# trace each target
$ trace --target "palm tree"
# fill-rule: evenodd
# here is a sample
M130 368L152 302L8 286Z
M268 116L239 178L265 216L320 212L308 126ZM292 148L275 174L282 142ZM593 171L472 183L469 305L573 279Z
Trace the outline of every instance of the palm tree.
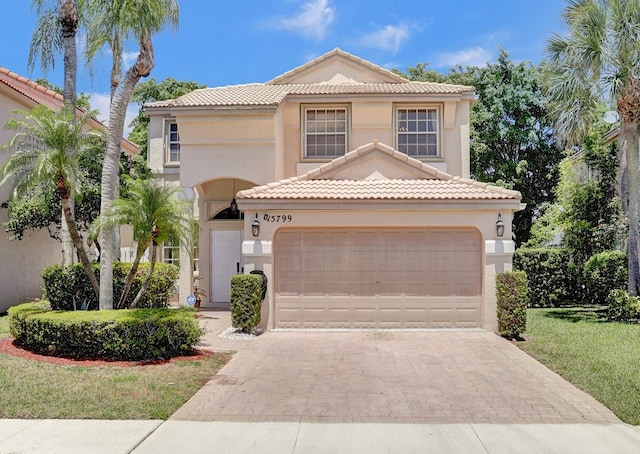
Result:
M629 222L629 271L628 292L632 295L640 294L640 263L638 235L638 166L640 114L640 15L640 0L569 0L562 15L569 29L566 36L555 35L550 39L547 50L550 58L548 82L550 101L557 118L557 133L570 145L577 144L588 127L589 114L603 97L612 104L616 105L620 120L621 160L618 185L623 207L627 207Z
M71 201L79 188L80 158L87 150L96 146L96 141L103 137L102 133L96 130L88 130L85 124L92 114L88 113L74 121L65 110L56 113L44 106L39 106L30 111L18 111L22 118L9 119L4 128L16 132L9 143L0 148L13 152L0 169L0 185L11 183L14 187L12 197L19 197L29 194L31 190L46 184L59 194L64 215L74 245L97 296L99 295L99 285L83 245L71 208Z
M112 97L110 107L109 123L101 189L101 215L106 218L117 195L120 148L120 141L123 133L126 110L136 84L141 78L149 75L154 65L152 35L160 31L169 23L176 28L178 22L179 8L176 0L92 0L88 10L90 28L88 32L88 51L96 52L105 45L109 46L114 59L112 74ZM111 246L114 242L115 228L102 228L100 232L100 242L102 246L101 261L101 272L100 309L113 309L113 268L114 252ZM139 53L135 62L120 78L120 70L122 59L122 44L131 38L139 42Z
M151 247L149 272L131 306L136 307L142 296L147 290L155 267L158 245L170 241L191 250L195 223L189 202L178 200L179 187L161 186L155 179L135 179L129 178L125 181L127 189L127 197L115 200L106 216L100 219L99 228L108 228L122 224L130 224L133 228L133 237L136 242L136 255L131 269L126 279L123 292L116 307L123 308L141 260L146 251Z

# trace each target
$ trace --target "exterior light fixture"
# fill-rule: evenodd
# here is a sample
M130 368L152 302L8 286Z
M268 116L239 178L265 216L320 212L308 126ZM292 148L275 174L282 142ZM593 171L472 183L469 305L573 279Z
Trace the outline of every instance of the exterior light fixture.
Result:
M254 221L252 223L251 230L252 228L252 233L253 237L258 237L260 233L260 223L258 219L258 215L256 212Z
M238 211L238 205L234 196L230 204L230 209L233 214L236 214Z
M495 225L496 225L496 235L499 237L503 237L504 233L505 226L502 220L502 216L500 211L498 214L498 218Z

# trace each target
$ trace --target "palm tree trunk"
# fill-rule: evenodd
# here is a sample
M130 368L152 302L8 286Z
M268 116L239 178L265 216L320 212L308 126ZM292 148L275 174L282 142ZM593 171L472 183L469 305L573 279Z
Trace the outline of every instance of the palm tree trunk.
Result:
M120 298L118 303L117 308L123 308L127 297L129 293L140 263L141 259L149 245L149 242L144 244L138 244L136 256L131 269L127 276L121 297Z
M76 248L85 272L87 275L91 283L97 298L99 297L100 290L98 281L96 277L83 245L72 215L68 197L63 197L61 200L66 221L69 228L69 232L74 245Z
M70 114L74 115L76 106L76 85L77 63L76 33L79 20L75 0L66 0L61 4L59 14L59 20L61 25L63 42L63 53L64 83L63 90L64 108ZM63 209L63 215L61 225L61 232L63 256L62 266L67 266L73 264L73 252L74 244L69 231L69 226L66 220ZM70 199L72 215L73 217L73 201Z
M628 291L630 295L636 295L640 294L640 269L639 240L639 186L639 145L640 136L638 132L638 126L637 122L627 122L623 120L621 126L624 130L626 154L628 169L628 207L629 229L628 266L629 275L628 278Z
M150 40L140 41L140 50L136 63L128 69L114 93L110 107L109 126L107 136L107 142L103 168L101 187L101 216L106 217L117 192L120 150L120 144L122 137L127 106L133 93L135 86L140 79L148 75L153 67L153 48ZM102 249L100 277L100 309L113 309L113 268L114 254L112 245L114 241L116 228L106 228L101 230L100 241Z
M139 303L141 299L144 294L148 289L155 268L157 252L157 246L154 240L151 247L152 249L149 271L148 274L139 291L131 304L131 308L135 308Z

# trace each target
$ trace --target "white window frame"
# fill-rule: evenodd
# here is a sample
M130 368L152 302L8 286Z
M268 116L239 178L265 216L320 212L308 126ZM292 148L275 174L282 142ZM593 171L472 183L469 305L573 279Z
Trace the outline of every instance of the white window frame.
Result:
M351 125L350 104L308 104L302 105L301 114L302 148L302 159L306 161L328 161L345 155L349 150L349 140ZM327 129L338 129L330 126L332 120L324 119L324 131L316 131L320 128L312 128L308 116L309 112L328 111L332 111L344 110L344 131L334 130L327 131ZM318 154L318 150L315 154L308 154L308 147L314 145L307 142L309 137L324 137L324 144L316 144L319 146L325 146L324 154ZM343 153L328 154L326 147L335 147L338 146L344 146ZM330 136L344 136L344 144L340 143L327 143ZM337 126L338 122L343 120L333 120L333 126ZM316 126L323 124L317 121Z
M164 135L165 157L165 163L168 165L180 165L180 154L181 152L180 139L177 120L173 119L165 119L164 124ZM172 158L172 152L171 145L177 145L177 160ZM172 140L172 135L174 132L177 136L177 140ZM172 125L175 125L176 131L171 131Z
M442 128L442 106L437 104L414 104L408 105L402 104L394 105L394 138L396 150L402 152L415 159L442 159L442 149L441 144L442 136L441 132ZM418 117L418 111L426 111L426 115L424 119L425 124L421 127L420 123L424 120ZM435 151L430 151L429 147L434 144L428 142L433 141L433 137L435 140ZM436 121L435 128L429 128L429 121ZM407 112L407 118L400 119L401 112ZM416 115L415 119L408 118L412 110ZM429 118L429 112L435 113L435 119ZM406 139L402 139L403 135ZM424 150L420 149L424 146Z
M180 247L172 244L172 243L168 241L162 244L162 262L167 264L171 264L175 265L179 267L180 255ZM168 252L171 251L171 253Z

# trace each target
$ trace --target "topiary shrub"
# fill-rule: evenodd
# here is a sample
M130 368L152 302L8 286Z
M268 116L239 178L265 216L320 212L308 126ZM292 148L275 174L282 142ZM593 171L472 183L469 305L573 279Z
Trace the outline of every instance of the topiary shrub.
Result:
M12 336L17 339L24 337L26 334L25 321L28 316L40 313L47 312L51 310L49 303L45 299L37 302L30 302L10 307L7 312L9 325L9 330Z
M628 321L637 319L640 315L640 297L629 295L626 290L616 289L610 292L606 301L608 303L607 318L612 321Z
M542 248L540 249L516 249L513 258L513 264L514 270L526 272L528 282L528 307L557 307L578 300L577 289L577 277L580 273L571 265L567 252L560 249Z
M611 291L619 289L627 289L628 273L627 254L621 251L606 251L594 255L588 259L584 266L583 274L584 276L585 289L584 302L590 304L607 304L607 300Z
M79 310L84 306L88 309L93 310L98 308L98 302L92 287L81 264L74 264L64 268L59 265L50 266L45 269L42 276L44 281L45 296L49 301L53 310ZM138 307L143 308L154 308L167 307L174 290L174 286L180 270L174 265L162 263L157 263L147 292L143 295ZM113 270L114 303L118 301L122 292L127 275L133 264L124 262L115 262ZM142 281L147 277L149 263L142 263L139 267L126 302L125 307L129 307L142 285ZM92 264L94 271L99 280L99 264Z
M10 324L20 327L12 332L21 346L37 353L55 356L83 359L125 360L142 360L165 359L191 353L203 333L198 324L193 309L136 309L116 311L45 311L32 307L21 308L22 305L10 309Z
M496 277L497 307L498 330L500 335L509 339L519 338L526 328L527 293L528 294L527 274L521 271L512 272L498 273Z
M263 279L261 275L255 274L241 274L232 276L231 281L231 318L233 327L247 333L252 331L260 322L260 315L262 299L262 287Z

